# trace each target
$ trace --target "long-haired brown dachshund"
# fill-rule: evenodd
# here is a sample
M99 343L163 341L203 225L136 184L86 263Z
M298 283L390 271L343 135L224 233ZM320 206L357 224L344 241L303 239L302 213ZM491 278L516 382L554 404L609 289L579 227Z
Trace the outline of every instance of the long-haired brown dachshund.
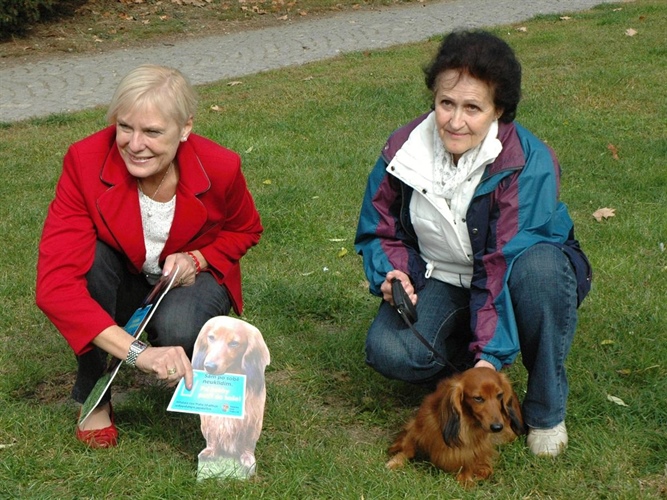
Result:
M246 397L244 411L245 416L241 419L201 414L201 429L208 446L199 454L200 458L232 457L249 470L253 470L255 463L254 451L261 432L266 394L264 372L271 359L259 329L239 319L225 316L211 318L202 328L194 346L192 364L195 370L204 370L210 374L239 374L246 375Z
M465 488L471 486L474 480L488 478L493 470L493 462L496 456L496 445L513 441L519 435L524 433L523 421L517 396L506 376L490 368L481 367L470 369L441 381L436 390L425 398L415 417L410 420L388 451L393 456L386 465L391 469L401 468L409 460L421 454L439 468L445 471L457 473L456 478Z

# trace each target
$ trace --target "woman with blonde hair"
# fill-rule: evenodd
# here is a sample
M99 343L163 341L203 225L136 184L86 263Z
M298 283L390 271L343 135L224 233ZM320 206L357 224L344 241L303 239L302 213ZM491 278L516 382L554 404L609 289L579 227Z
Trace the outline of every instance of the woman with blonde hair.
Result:
M138 66L121 80L108 109L108 127L72 145L65 156L54 199L49 207L39 247L36 302L72 347L78 362L78 372L72 395L76 402L83 403L104 371L109 354L173 386L184 376L187 387L192 385L191 354L197 336L204 323L212 317L242 311L240 260L250 247L258 243L263 228L242 172L240 155L192 132L197 100L193 87L179 71L159 65ZM177 286L167 294L146 329L149 345L137 340L122 327L162 275L169 275L178 265ZM76 430L77 439L92 447L116 446L118 435L108 392L90 416Z

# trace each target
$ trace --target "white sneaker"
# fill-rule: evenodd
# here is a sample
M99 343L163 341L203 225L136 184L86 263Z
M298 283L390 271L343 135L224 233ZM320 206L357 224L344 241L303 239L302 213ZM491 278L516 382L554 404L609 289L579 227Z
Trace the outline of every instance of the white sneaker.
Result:
M531 452L537 456L554 457L558 456L567 447L568 441L568 436L566 427L564 421L552 428L546 429L529 428L527 440L527 444Z

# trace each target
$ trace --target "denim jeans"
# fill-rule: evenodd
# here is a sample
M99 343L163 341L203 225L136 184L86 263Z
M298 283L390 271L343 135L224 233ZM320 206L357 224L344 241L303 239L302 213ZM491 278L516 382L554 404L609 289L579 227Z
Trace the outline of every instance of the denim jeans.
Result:
M167 293L146 328L147 340L153 346L182 346L187 355L191 357L195 341L204 323L214 316L226 315L230 312L231 304L226 288L220 285L210 273L203 272L198 275L193 286L174 288ZM126 323L152 288L142 274L134 274L129 271L124 257L107 245L98 240L93 266L87 275L88 289L92 298L122 326ZM78 369L76 381L72 393L73 400L83 403L106 367L108 354L100 348L94 347L89 352L77 357ZM109 390L100 403L104 404L110 400Z
M550 428L564 420L568 390L565 363L574 335L577 319L576 278L569 259L558 247L548 244L538 244L528 249L515 260L508 282L518 331L522 362L528 372L527 392L523 402L524 420L529 427ZM383 301L367 335L366 344L366 363L386 377L416 384L432 385L452 371L422 344L388 303ZM468 290L429 278L425 288L418 293L416 328L436 350L461 370L474 365L473 355L467 349L471 341L469 301L470 295Z

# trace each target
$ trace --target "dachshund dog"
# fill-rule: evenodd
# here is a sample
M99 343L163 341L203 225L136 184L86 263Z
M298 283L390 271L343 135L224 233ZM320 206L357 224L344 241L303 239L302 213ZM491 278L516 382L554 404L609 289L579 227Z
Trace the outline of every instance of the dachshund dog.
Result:
M201 430L208 446L198 455L205 459L224 457L232 457L248 470L253 471L255 463L255 446L261 432L266 394L264 375L265 367L271 362L268 349L259 330L253 326L241 320L226 316L219 316L211 319L202 327L194 347L192 362L193 369L205 371L209 374L241 374L246 376L246 396L243 419L201 414Z
M517 396L506 376L490 368L480 367L470 369L441 381L435 391L426 397L414 417L407 424L388 451L393 456L386 465L390 469L400 468L409 460L421 454L441 470L457 473L456 478L463 487L471 487L476 479L486 479L491 475L496 454L496 445L510 442L525 432L520 408Z

